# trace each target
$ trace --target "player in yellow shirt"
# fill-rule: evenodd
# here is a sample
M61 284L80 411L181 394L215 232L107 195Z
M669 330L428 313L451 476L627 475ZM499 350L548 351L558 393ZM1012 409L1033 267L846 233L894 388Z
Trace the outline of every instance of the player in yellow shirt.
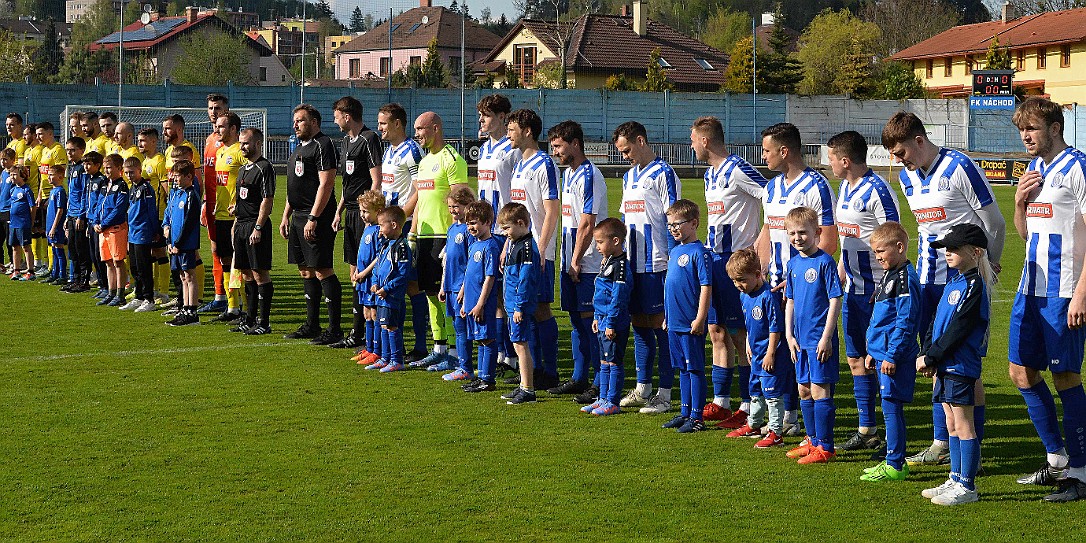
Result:
M115 137L116 129L118 125L118 119L116 114L107 111L100 115L98 120L100 128L107 139L106 146L106 155L111 154L120 154L121 148L116 144Z
M239 141L241 126L240 116L232 112L227 112L216 119L215 130L222 144L216 151L215 169L216 193L214 210L215 234L211 244L214 251L222 263L224 282L228 282L230 275L234 250L232 243L232 231L234 223L233 209L236 199L236 186L238 174L241 168L247 161L242 153ZM229 322L241 317L240 304L240 288L231 288L226 284L227 309L212 321Z
M23 118L17 113L11 112L6 117L6 130L11 140L7 146L16 152L16 164L21 165L25 152L26 144L23 138Z
M86 114L77 111L69 115L69 137L76 137L85 138L86 134L83 128L82 123Z
M81 123L82 127L85 133L86 151L88 153L92 151L97 152L103 156L107 155L109 139L101 130L98 114L94 112L86 112Z
M118 124L115 130L113 140L116 145L116 153L121 155L125 159L131 157L135 157L142 162L146 158L136 145L134 127L130 122L123 122Z
M164 119L162 124L163 128L162 135L167 147L164 153L165 157L165 167L168 172L173 166L172 150L177 146L184 146L192 149L193 161L194 164L202 164L201 155L194 144L184 137L185 120L180 114L174 114L169 116ZM198 167L198 179L199 174L202 169Z

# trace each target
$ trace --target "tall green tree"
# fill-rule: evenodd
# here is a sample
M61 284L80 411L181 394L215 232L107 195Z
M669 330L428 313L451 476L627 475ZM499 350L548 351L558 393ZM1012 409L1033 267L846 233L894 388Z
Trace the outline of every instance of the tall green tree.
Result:
M985 63L986 70L1009 70L1013 68L1009 45L1005 46L1001 46L999 42L998 36L993 36L986 54Z
M65 56L64 62L56 74L48 79L52 82L58 84L92 84L96 77L115 66L116 57L105 51L89 51L86 47L74 48Z
M366 30L364 16L359 6L356 6L352 12L348 28L350 32L362 32Z
M113 8L111 0L95 0L93 4L88 8L86 14L75 23L72 28L72 48L81 48L97 40L118 30L118 14Z
M750 15L745 12L733 11L726 8L719 8L706 22L705 30L700 37L703 42L721 51L730 51L738 41L744 37L750 36L752 31L752 20Z
M23 47L21 41L12 36L10 32L4 29L0 29L0 82L17 82L22 81L34 71L30 56Z
M445 88L448 84L448 74L437 50L437 42L435 37L429 44L427 50L427 54L421 66L422 74L422 79L419 86L423 88Z
M843 61L852 62L850 73L846 77L862 79L869 70L873 58L875 45L881 35L878 26L862 21L847 10L835 12L827 9L814 18L800 36L796 56L803 66L804 76L797 89L801 94L840 94L852 92L858 87L858 82L852 81L846 83L844 89L839 85ZM849 60L850 52L854 53Z
M660 64L661 56L660 48L656 47L650 54L649 61L647 67L645 82L641 86L641 90L647 92L661 92L674 89L674 85L667 79L667 75L664 69Z
M878 99L897 100L924 98L927 94L926 88L914 71L908 65L898 62L888 62L880 66L879 72L873 77L877 82L873 97Z
M730 61L724 73L725 81L721 90L736 93L753 93L754 75L753 39L750 35L738 40L730 51ZM759 91L764 91L759 84Z
M193 35L183 38L181 44L184 54L180 56L178 63L174 68L171 78L175 83L191 85L221 85L229 80L238 85L248 85L255 81L249 70L253 57L249 51L245 36L235 37L221 32L208 35Z
M47 20L46 32L43 40L34 51L32 58L36 78L43 81L52 75L57 73L64 61L64 52L57 33L56 21L51 18Z
M853 35L847 51L833 82L833 88L837 93L852 95L856 97L865 97L871 93L871 77L872 67L871 56L866 46L862 44L860 38Z
M804 78L802 63L791 54L789 50L794 42L785 25L785 18L780 4L776 4L774 24L769 34L768 39L769 51L763 56L759 56L758 61L759 81L765 81L759 88L759 92L784 94L795 93L798 85Z

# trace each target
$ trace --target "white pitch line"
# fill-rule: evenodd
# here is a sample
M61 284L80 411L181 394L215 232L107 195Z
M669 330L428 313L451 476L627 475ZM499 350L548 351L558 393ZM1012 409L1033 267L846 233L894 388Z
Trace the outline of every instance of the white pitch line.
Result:
M50 361L92 356L118 356L122 357L144 355L179 354L215 351L241 348L262 347L287 346L308 345L308 343L280 342L263 342L261 343L244 343L232 345L214 346L204 346L181 348L113 351L109 352L99 352L64 354L43 356L19 357L8 359L14 361Z

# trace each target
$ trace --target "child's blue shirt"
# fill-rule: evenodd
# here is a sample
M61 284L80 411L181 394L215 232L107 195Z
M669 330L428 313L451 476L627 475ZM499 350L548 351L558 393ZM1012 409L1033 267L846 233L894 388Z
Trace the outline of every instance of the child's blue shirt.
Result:
M692 321L697 317L700 302L701 286L712 286L711 254L708 248L698 240L677 245L671 250L668 259L668 267L665 282L665 310L668 330L683 333L690 333Z
M928 358L928 363L937 367L937 373L941 375L947 374L976 379L981 375L981 360L987 353L987 330L990 320L990 304L985 284L976 268L964 273L960 274L947 283L936 310L935 318L927 335L923 352Z
M30 211L34 204L34 196L33 191L28 185L24 184L23 186L12 185L9 195L10 228L30 228L32 225L31 213Z
M907 261L900 266L885 273L879 286L875 291L875 301L869 326L866 336L868 354L877 362L887 361L897 364L915 364L920 348L917 338L919 334L918 326L921 305L920 282L916 271L911 262Z
M200 217L202 202L198 189L194 185L187 188L178 188L171 191L168 206L164 213L163 226L170 229L168 243L181 251L191 251L199 249L200 229Z
M378 224L370 224L364 228L360 242L356 260L356 269L360 272L370 265L377 256L382 247L383 239L380 234L380 229ZM356 285L356 290L364 292L369 292L369 288L372 283L373 273L372 270L370 276Z
M468 249L466 267L463 276L463 285L464 295L462 304L465 314L478 304L482 291L483 283L487 277L495 277L494 285L484 303L484 311L486 315L493 315L497 309L497 296L502 275L500 268L500 259L503 242L493 236L483 240L475 240ZM457 291L451 291L451 295L455 296Z
M763 376L774 375L790 375L794 370L789 350L784 340L784 312L777 294L772 291L769 285L766 281L759 290L752 294L740 293L740 299L743 309L748 343L751 350L751 375ZM762 363L769 349L771 332L781 334L775 350L774 368L773 372L766 372L762 367Z
M405 306L405 297L407 284L413 261L410 248L405 237L401 237L385 243L378 257L378 261L374 270L374 284L378 290L384 289L386 293L386 298L376 297L376 302L378 306L401 309Z
M115 180L109 180L104 193L101 199L100 204L98 224L106 228L126 223L129 204L129 187L122 177Z
M158 219L158 210L156 190L146 179L141 179L141 181L135 184L130 191L129 206L127 217L129 225L129 242L135 244L151 244L161 236L161 225Z
M77 218L86 218L87 214L87 181L88 177L81 163L74 163L69 165L67 170L68 188L68 197L67 216Z
M452 223L447 232L447 239L445 247L444 288L445 292L458 292L463 284L465 277L465 271L468 261L469 246L476 240L468 232L466 223Z
M628 308L632 284L632 271L626 253L604 258L594 284L594 295L593 300L594 318L598 323L598 328L601 332L609 328L615 330L628 330L630 323L630 314Z
M801 349L810 350L816 349L825 329L831 299L841 297L843 293L834 258L820 249L809 257L799 252L788 261L787 283L785 290L785 297L793 300L793 333ZM835 326L832 340L836 343L838 336Z
M0 213L10 211L10 196L11 188L14 186L10 179L10 173L6 170L0 171Z
M60 233L63 233L64 226L63 221L67 209L68 197L66 192L63 186L58 186L52 188L49 194L44 227L47 235L52 228L57 216L60 215L62 221L58 228Z
M512 242L507 252L504 264L504 306L511 319L513 313L520 312L523 316L534 315L536 307L537 294L541 271L541 258L533 236L529 233L523 237Z
M86 215L88 222L92 225L98 224L98 218L101 200L108 182L104 175L99 172L92 175L88 174L87 179L87 200Z

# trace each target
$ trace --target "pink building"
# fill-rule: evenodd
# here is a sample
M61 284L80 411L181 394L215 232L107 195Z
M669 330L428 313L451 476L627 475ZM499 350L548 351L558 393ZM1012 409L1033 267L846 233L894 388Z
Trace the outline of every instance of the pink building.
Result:
M430 0L420 0L420 6L407 11L380 25L334 50L336 79L384 79L390 74L413 63L422 63L426 56L429 43L436 38L438 51L443 62L451 74L458 74L465 61L461 56L461 15L442 7L433 7ZM483 59L501 39L475 22L468 20L464 25L464 55L468 64ZM391 56L389 44L391 30Z

